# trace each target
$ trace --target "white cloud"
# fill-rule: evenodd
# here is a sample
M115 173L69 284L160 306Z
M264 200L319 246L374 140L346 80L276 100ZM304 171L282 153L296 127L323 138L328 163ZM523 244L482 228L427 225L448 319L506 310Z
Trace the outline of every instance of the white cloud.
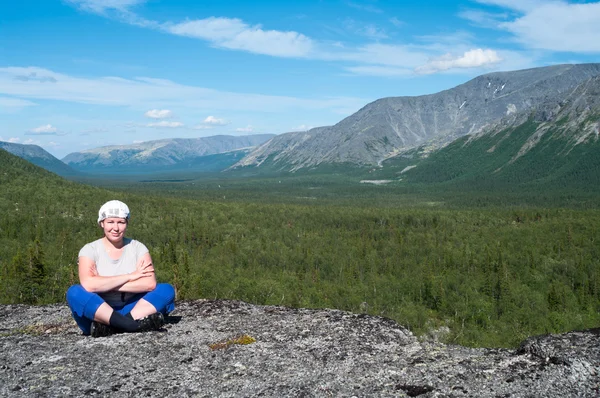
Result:
M28 145L39 145L40 143L40 141L29 138L31 139L24 140L23 144Z
M92 128L90 129L82 130L80 133L81 136L85 136L95 134L108 132L108 130L104 128Z
M465 52L462 56L454 56L450 54L446 54L441 57L434 59L423 65L416 68L415 72L422 74L429 74L456 68L470 68L490 66L496 64L502 60L498 55L496 51L488 49L476 49Z
M423 44L416 49L421 50L425 49L431 53L429 54L440 53L448 53L446 52L460 53L474 47L470 44L475 40L477 40L476 36L472 33L464 30L459 30L451 33L435 34L423 35L417 36L416 39ZM452 52L448 50L452 48Z
M556 2L549 4L545 4L528 12L523 16L511 22L500 23L500 28L505 29L515 35L517 41L529 47L547 50L571 52L600 52L600 2L581 4L568 4L560 2Z
M37 71L31 71L27 74L18 75L14 76L15 81L16 80L25 82L32 81L36 81L46 83L56 83L57 81L53 76L45 75L43 74L39 76Z
M146 127L165 128L177 128L182 127L185 125L184 124L180 122L170 121L159 121L161 122L151 123L147 124Z
M389 19L389 20L393 25L397 27L401 27L404 26L405 23L397 18L398 17L393 17Z
M314 127L308 125L302 124L302 125L292 128L291 131L305 131L309 130Z
M57 129L49 124L48 124L46 125L45 125L32 129L31 132L38 133L56 133L57 131Z
M462 18L470 21L477 26L485 28L496 27L498 26L510 16L506 13L494 13L488 12L481 10L475 10L471 9L460 12L458 15Z
M541 6L548 4L561 3L561 1L551 0L474 0L481 4L492 5L504 8L508 8L513 10L525 12L533 10Z
M352 73L385 76L406 76L405 70L413 70L419 67L429 73L433 73L445 70L437 67L426 67L429 59L434 59L445 53L458 53L474 47L471 40L462 42L460 46L453 46L444 41L423 45L413 43L399 45L374 43L362 46L351 45L347 47L343 43L316 40L296 31L267 30L259 24L251 24L237 18L218 17L214 16L202 19L192 19L179 22L163 22L147 20L131 11L132 7L145 2L141 0L69 0L69 2L89 11L98 12L116 9L117 17L122 22L138 26L162 31L171 34L203 40L218 48L243 51L277 57L314 59L323 61L354 62L355 64L341 66ZM482 4L501 7L512 7L511 10L530 10L542 2L534 0L471 0ZM387 38L386 32L380 27L367 23L358 23L350 20L353 24L355 33L377 40ZM369 12L383 12L371 3L346 1L346 5ZM465 13L462 17L476 21L482 21L485 16ZM404 23L397 18L393 17L386 20L397 27ZM464 69L459 60L453 68ZM494 25L497 29L504 19L500 18ZM138 82L155 83L139 77ZM166 86L172 86L169 81Z
M357 34L358 33L366 37L374 39L383 39L388 37L384 30L374 25L370 24L368 24L357 30Z
M311 39L299 33L292 31L263 30L260 25L250 26L241 20L234 18L211 17L205 19L188 21L176 24L166 24L162 26L164 30L173 34L206 40L216 47L238 50L267 55L283 57L305 57L312 51L313 43Z
M58 135L58 129L54 127L50 124L46 124L32 129L27 132L26 134L37 135Z
M349 6L349 7L368 12L373 13L383 13L383 10L373 5L367 4L361 4L354 2L349 1L345 3Z
M203 122L204 124L211 125L225 125L229 123L226 120L214 117L215 116L208 116Z
M320 53L319 57L324 60L347 61L355 62L361 65L366 64L409 68L413 68L427 61L429 52L425 50L403 45L394 45L378 43L372 43L360 47L356 49L344 50L346 49L336 50L331 49L327 52Z
M18 143L20 140L21 139L16 137L12 137L8 139L7 142L14 143Z
M62 74L41 68L29 67L0 67L0 93L25 99L40 99L100 105L138 107L147 109L158 103L177 108L186 108L190 110L205 109L220 111L252 111L263 112L267 109L272 112L307 109L329 109L333 111L352 109L356 110L364 105L366 99L347 97L332 97L312 99L220 91L194 86L179 84L168 80L143 77L128 79L112 77L83 78ZM36 81L25 82L14 79L14 76L28 74L32 71L55 78L57 82L51 85Z
M471 35L465 32L457 32L451 35L439 36L423 36L418 38L424 44L418 45L395 45L380 43L374 43L363 46L353 51L333 51L323 55L324 59L352 61L356 64L343 67L347 71L357 75L362 75L388 77L408 77L416 74L437 73L453 69L461 71L470 68L488 68L500 65L504 66L508 60L499 55L499 51L493 50L473 49L469 45L472 39ZM450 55L448 48L453 48L452 53L461 55ZM446 52L441 56L435 55ZM513 51L512 55L517 55Z
M600 2L582 3L575 3L559 0L476 0L480 4L491 5L506 9L503 13L478 10L469 10L461 12L460 16L482 27L493 28L507 31L513 35L515 41L529 48L552 51L593 53L600 52Z
M168 110L164 109L166 110L153 109L146 112L144 115L149 118L158 119L169 118L173 116L172 111Z
M252 126L250 125L246 126L248 127L242 128L236 128L235 131L238 132L252 132L254 130Z
M109 10L117 10L122 12L126 11L131 7L136 5L145 3L147 0L64 0L67 2L79 7L83 10L101 14Z
M373 39L383 39L388 37L384 30L372 24L365 24L364 22L358 21L349 18L344 21L344 25L346 29L358 35L367 37Z
M353 74L360 75L370 76L393 77L406 76L413 75L414 71L411 69L399 67L389 66L355 66L353 67L348 67L345 69Z
M539 52L527 51L518 51L498 50L497 53L502 60L500 63L493 65L486 66L486 69L493 70L516 70L532 68L539 66L538 62L536 58L539 56Z
M0 97L0 112L15 112L21 109L28 107L38 105L35 103L30 101L17 98Z
M221 118L219 118L212 116L207 116L201 124L194 126L193 129L201 130L204 129L211 129L218 126L223 126L228 124L230 123L226 120Z

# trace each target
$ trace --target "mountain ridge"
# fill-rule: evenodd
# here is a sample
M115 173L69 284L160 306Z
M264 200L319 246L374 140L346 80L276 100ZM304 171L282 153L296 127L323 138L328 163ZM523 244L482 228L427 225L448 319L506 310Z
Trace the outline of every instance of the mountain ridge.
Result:
M481 133L507 116L527 114L536 107L549 102L559 102L574 91L578 85L600 74L600 64L569 64L507 72L496 72L480 76L458 86L438 93L412 97L389 97L376 100L333 126L320 127L304 132L296 132L279 135L258 148L231 168L254 167L269 163L278 168L293 171L329 163L348 163L360 166L374 166L407 150L421 146L437 149L465 135Z
M67 165L39 146L37 145L12 143L8 142L0 141L0 149L3 149L10 153L28 161L35 165L62 176L74 176L79 174L79 172Z
M503 133L507 140L511 139L508 130L518 129L532 117L537 125L505 166L509 166L522 156L533 156L531 150L536 147L549 132L557 139L565 140L571 148L592 143L598 136L598 122L600 118L600 63L585 64L567 64L513 71L491 73L479 76L453 88L436 93L418 96L381 98L366 105L355 113L330 126L315 127L307 131L285 133L280 135L266 134L243 136L216 136L190 139L178 138L156 140L130 145L108 146L72 153L63 158L63 162L79 172L94 173L114 173L193 172L248 171L255 175L271 173L323 170L333 167L352 168L365 170L372 168L382 169L403 158L414 159L405 165L413 168L421 160L455 143L467 144L482 137ZM408 175L419 174L419 170L405 171ZM490 146L489 151L492 156L495 151ZM561 149L563 156L570 151Z
M62 161L75 169L85 171L154 167L165 167L192 164L205 156L228 153L238 151L247 151L251 148L273 137L273 134L257 134L241 136L220 135L196 138L174 138L148 141L127 145L116 145L100 147L72 153L64 157Z

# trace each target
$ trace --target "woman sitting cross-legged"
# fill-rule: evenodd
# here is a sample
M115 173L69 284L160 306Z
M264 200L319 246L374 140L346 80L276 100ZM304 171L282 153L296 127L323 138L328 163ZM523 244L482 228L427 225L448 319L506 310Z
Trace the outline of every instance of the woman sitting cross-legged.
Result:
M79 253L78 270L80 285L71 286L67 291L66 298L75 320L84 334L99 337L121 332L136 332L154 330L159 330L164 325L164 316L174 310L175 290L170 284L163 283L157 284L152 259L146 246L140 242L124 236L129 222L129 208L122 202L114 200L106 203L99 210L98 224L103 230L103 237L84 246Z

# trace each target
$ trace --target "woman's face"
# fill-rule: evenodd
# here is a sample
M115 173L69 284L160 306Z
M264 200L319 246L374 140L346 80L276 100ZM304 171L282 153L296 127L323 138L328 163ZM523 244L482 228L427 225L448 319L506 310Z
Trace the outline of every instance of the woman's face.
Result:
M112 242L119 242L123 239L127 226L127 220L122 218L118 218L107 218L100 223L103 229L105 237Z

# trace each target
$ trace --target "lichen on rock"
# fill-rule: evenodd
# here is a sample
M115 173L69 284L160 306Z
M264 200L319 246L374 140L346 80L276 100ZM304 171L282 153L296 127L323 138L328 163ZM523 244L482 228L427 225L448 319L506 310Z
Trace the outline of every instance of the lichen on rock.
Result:
M486 397L509 396L564 397L568 396L591 397L600 395L600 347L596 330L533 337L526 340L517 350L470 348L443 344L433 339L420 341L408 330L390 319L329 309L316 310L254 305L238 301L216 300L180 301L162 331L136 334L121 334L96 339L81 335L65 304L38 307L19 305L0 306L0 396L22 397L39 396L160 396L229 397L252 396L275 397L404 397ZM225 344L228 349L211 349L210 344Z

